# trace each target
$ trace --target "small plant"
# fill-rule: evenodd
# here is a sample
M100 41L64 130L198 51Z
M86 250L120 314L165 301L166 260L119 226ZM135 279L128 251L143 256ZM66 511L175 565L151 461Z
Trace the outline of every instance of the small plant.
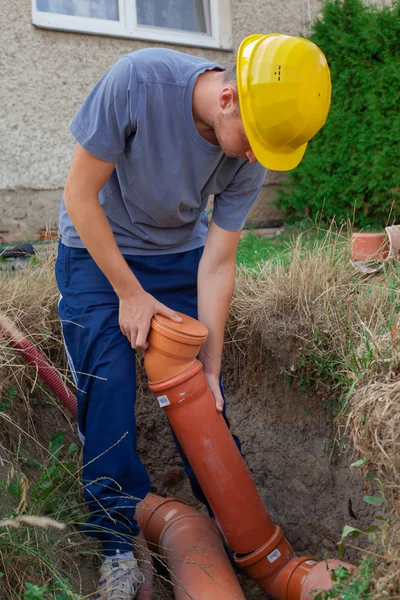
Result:
M334 584L329 591L321 592L315 596L315 600L372 600L371 587L372 565L373 559L367 559L362 562L356 575L353 574L343 567L340 567L332 572L332 579Z
M56 515L64 521L73 520L80 498L79 479L76 475L77 471L77 464L72 459L78 448L77 444L73 443L63 453L65 435L63 431L58 431L51 437L48 453L49 457L47 462L43 464L21 450L17 460L21 464L38 470L40 474L37 482L30 491L29 496L30 507L37 513ZM21 470L16 470L12 479L0 481L0 489L4 493L8 493L19 503L23 502L23 497L27 496L27 478Z
M0 412L7 412L11 405L13 399L16 397L17 393L16 389L14 385L11 385L5 389L2 393L2 395L0 405Z
M48 600L51 598L55 600L79 600L79 597L70 589L68 580L60 580L57 584L54 590L51 590L47 584L40 587L38 585L27 582L25 584L26 590L24 594L24 600Z
M71 444L64 454L62 453L65 437L63 431L57 431L51 439L49 446L49 459L47 464L41 465L41 472L39 481L33 488L31 494L31 501L45 514L63 511L63 520L65 520L65 510L67 506L70 510L76 503L77 489L77 481L74 476L77 470L76 463L69 458L78 450L78 446L74 443Z
M9 600L78 600L80 597L73 588L72 581L77 570L76 553L80 543L80 535L78 529L85 520L83 496L78 474L77 444L65 445L65 437L63 431L56 431L49 442L47 460L43 463L33 458L24 446L21 437L16 454L8 454L9 475L0 481L0 552L1 590Z
M26 590L24 594L24 600L41 600L45 599L45 595L47 591L47 585L40 587L34 584L27 582L25 583Z
M339 555L342 556L344 551L344 540L349 536L354 537L352 538L357 538L361 536L370 536L378 531L378 526L374 525L369 527L364 530L359 529L351 526L346 525L343 529L341 539L339 545Z

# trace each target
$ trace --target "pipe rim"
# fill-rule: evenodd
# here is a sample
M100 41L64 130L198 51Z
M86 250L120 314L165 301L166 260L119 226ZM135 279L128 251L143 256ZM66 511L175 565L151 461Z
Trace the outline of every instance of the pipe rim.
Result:
M184 343L190 345L201 345L206 339L208 335L208 329L202 323L183 314L178 312L177 314L182 318L182 322L180 323L175 322L162 315L157 314L152 318L151 328L168 338L178 342Z
M281 527L277 525L275 529L274 533L263 545L252 552L241 557L235 556L234 560L236 564L243 568L246 568L254 564L266 556L277 547L280 542L284 536L283 531Z
M198 373L202 369L202 365L200 361L195 358L191 365L179 373L169 378L162 380L154 382L149 382L149 390L155 393L167 390L181 384L189 379Z
M384 240L388 239L387 233L381 232L355 232L353 233L352 234L352 239L359 239L368 238L375 239L373 238Z
M155 495L151 495L151 499L146 501L147 495L138 505L136 511L136 518L140 513L140 519L141 523L140 527L143 532L147 532L149 527L150 520L155 516L162 518L157 512L161 507L168 503L175 502L179 503L185 506L185 503L177 499L171 498L163 498L160 502L160 497L154 494Z

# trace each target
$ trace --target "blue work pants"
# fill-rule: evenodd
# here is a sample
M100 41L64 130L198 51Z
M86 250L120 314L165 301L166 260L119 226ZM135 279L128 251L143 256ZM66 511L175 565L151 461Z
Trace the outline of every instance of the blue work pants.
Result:
M112 555L118 552L129 552L132 548L132 538L140 532L133 516L137 502L144 498L151 489L150 479L136 451L136 425L135 414L136 382L135 353L128 340L122 333L118 324L119 300L108 280L85 249L70 248L60 243L56 264L56 276L60 293L59 312L68 360L77 388L79 430L84 439L83 474L84 496L89 509L89 516L84 528L85 533L98 538L102 542L105 555ZM125 256L126 261L144 289L169 308L197 318L197 275L202 247L187 252L150 256ZM192 470L175 436L174 437L195 497L204 504L212 516L212 511ZM235 441L240 449L240 441L234 436Z

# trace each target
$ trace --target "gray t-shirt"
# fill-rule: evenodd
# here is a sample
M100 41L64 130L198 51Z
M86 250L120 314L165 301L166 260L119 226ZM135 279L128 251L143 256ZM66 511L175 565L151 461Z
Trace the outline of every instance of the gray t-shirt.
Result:
M248 160L227 157L218 146L214 146L201 137L196 128L192 112L192 93L197 76L207 70L224 68L203 59L166 49L147 49L131 53L120 59L98 82L72 120L70 130L78 142L95 157L116 164L112 175L99 194L99 198L120 249L124 254L141 255L184 252L204 245L208 227L208 219L205 210L209 196L215 194L213 219L218 226L229 231L238 231L243 227L247 215L258 194L265 176L265 169L258 164L250 164ZM67 214L62 200L60 216L60 233L62 241L67 246L80 248L84 246Z

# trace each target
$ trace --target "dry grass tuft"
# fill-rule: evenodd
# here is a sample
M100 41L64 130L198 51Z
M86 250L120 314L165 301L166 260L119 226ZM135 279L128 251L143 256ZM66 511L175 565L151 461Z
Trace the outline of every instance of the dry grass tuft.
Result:
M391 374L386 379L362 386L354 395L349 421L354 442L356 447L363 458L367 460L381 481L385 483L385 487L392 498L394 507L400 508L400 376Z
M383 533L382 540L383 557L377 565L373 580L374 590L374 600L382 600L385 598L399 598L400 576L400 510L393 511L391 522Z
M40 527L45 529L49 527L53 527L56 529L62 530L65 529L65 524L59 522L49 517L38 516L32 515L24 515L14 518L0 520L0 527L8 527L19 528L23 524Z
M302 236L298 237L290 250L290 255L284 255L283 259L278 256L274 261L264 263L259 272L255 274L242 267L239 271L235 296L232 308L233 319L237 324L238 331L246 332L250 339L254 330L263 334L265 340L270 333L296 335L311 333L315 327L326 329L330 326L332 315L332 295L336 299L348 297L350 291L353 287L354 272L346 260L348 249L345 238L328 233L326 237L316 245L315 249L303 247Z
M359 454L368 462L368 466L374 473L380 482L389 514L387 523L384 527L381 540L383 559L377 567L374 579L377 598L389 597L399 591L398 587L400 580L400 374L390 373L386 378L366 384L360 387L353 396L352 409L349 415L348 422L354 444Z
M55 250L53 246L48 246L47 251L26 262L26 266L22 269L12 273L5 271L0 271L0 317L8 317L31 343L39 349L51 364L58 368L59 374L67 381L68 371L61 335L57 306L59 296L54 275ZM54 403L54 397L50 395L39 378L34 367L28 366L24 358L18 350L14 349L10 341L0 329L0 404L11 414L14 424L10 424L3 418L2 425L2 439L10 450L17 447L20 433L16 425L35 435L32 403L41 398Z
M59 295L54 276L54 267L55 255L53 250L43 256L34 258L34 262L28 261L23 269L15 273L0 272L0 315L7 316L26 337L45 354L50 361L65 369L64 354L61 340L59 319L57 311L57 303ZM19 392L25 395L26 390L32 389L32 385L36 380L34 369L27 369L25 361L19 352L15 351L6 337L0 331L0 360L1 386L5 389L7 385L14 384Z

